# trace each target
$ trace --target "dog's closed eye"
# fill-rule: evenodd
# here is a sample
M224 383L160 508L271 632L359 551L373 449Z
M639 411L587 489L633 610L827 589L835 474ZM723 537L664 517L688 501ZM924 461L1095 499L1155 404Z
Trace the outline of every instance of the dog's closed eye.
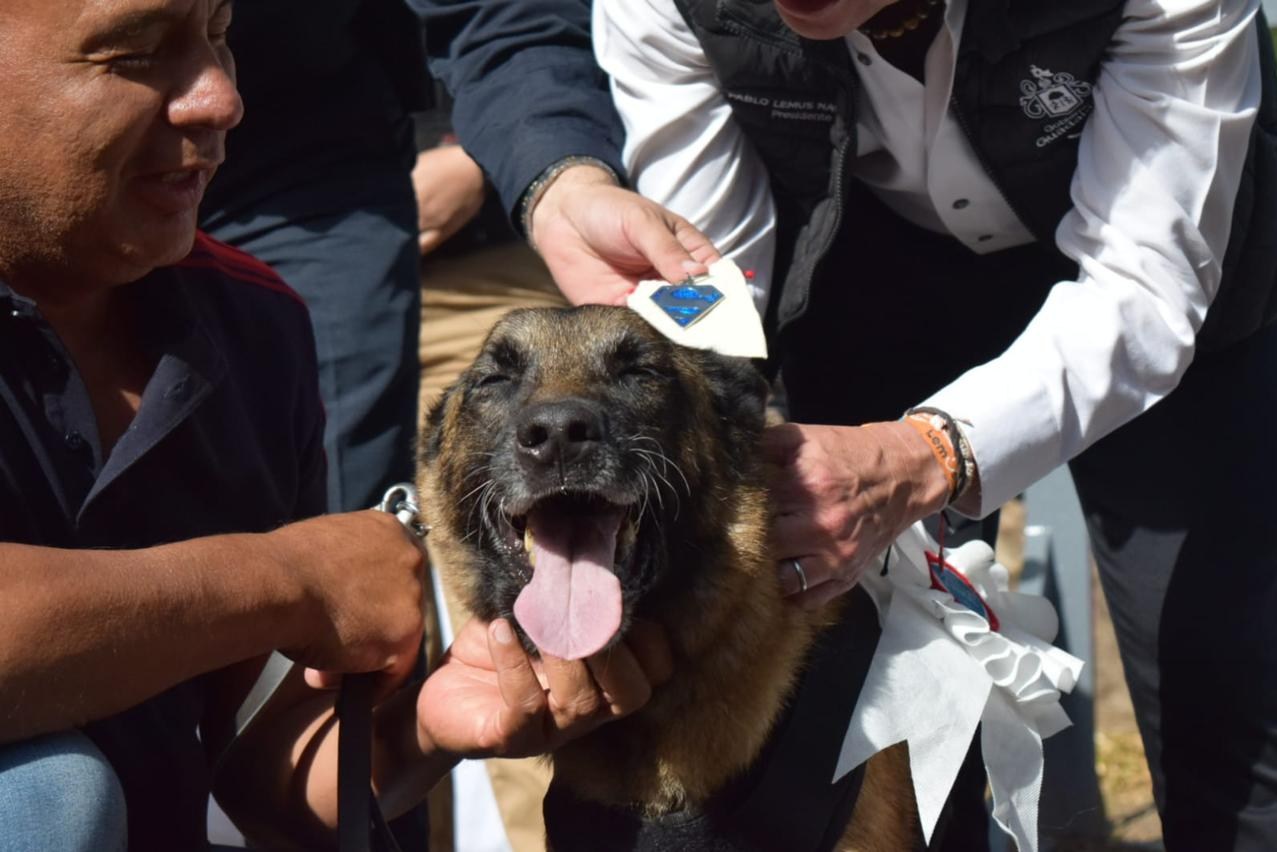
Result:
M478 379L475 383L475 387L479 389L485 388L489 388L509 383L513 380L512 377L504 373L490 373Z
M610 373L619 379L674 379L675 369L659 347L654 346L649 342L639 340L632 337L625 337L619 341L608 359Z

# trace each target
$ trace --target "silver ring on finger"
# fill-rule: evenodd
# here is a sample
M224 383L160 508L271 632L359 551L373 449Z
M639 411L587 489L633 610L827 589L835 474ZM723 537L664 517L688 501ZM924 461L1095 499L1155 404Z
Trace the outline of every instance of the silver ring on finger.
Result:
M796 573L799 580L801 592L805 592L809 589L809 584L803 568L800 562L796 557L789 560L791 565Z

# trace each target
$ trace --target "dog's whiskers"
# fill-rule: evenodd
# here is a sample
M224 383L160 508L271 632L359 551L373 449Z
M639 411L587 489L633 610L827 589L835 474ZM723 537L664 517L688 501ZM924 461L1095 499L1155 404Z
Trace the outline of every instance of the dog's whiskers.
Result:
M486 480L468 492L460 498L459 503L464 503L471 497L486 488L494 484L490 475ZM478 475L490 474L491 470L491 466L484 466L483 468L473 471L462 479L463 484Z
M647 468L642 473L646 492L654 494L659 508L663 511L665 507L662 491L658 480L664 482L668 485L668 480L661 476L654 463L651 459L641 456Z
M655 492L658 504L663 509L663 504L659 486L652 475L645 470L641 474L643 485L643 499L638 518L638 523L642 522L650 505L650 495ZM663 522L664 518L664 511L651 514L653 532L658 536L663 538L664 534Z
M677 473L682 482L685 493L690 497L691 489L690 483L680 466L665 453L663 445L654 437L639 433L627 439L634 442L645 441L655 446L654 450L632 447L635 452L654 457L660 461L662 473L672 468Z
M487 527L492 516L491 507L493 502L496 498L496 493L495 482L493 482L493 487L485 491L482 500L482 510L480 513L480 521L481 525ZM498 512L502 507L498 504Z
M463 505L470 501L470 507L466 514L465 533L462 540L467 541L481 531L483 524L482 509L487 493L495 488L495 483L490 474L485 480L462 496L458 502ZM468 474L462 481L467 482L475 476L489 474L491 470L490 466L484 466Z
M690 496L690 487L686 478L676 464L662 452L633 447L632 451L647 465L653 475L663 483L675 499L674 510L675 518L681 510L681 498L678 490L666 474L672 467L677 472ZM661 507L664 508L663 500L660 499L660 490L658 487L657 494Z
M468 493L462 502L477 494L477 498L472 501L470 509L466 515L466 531L462 538L463 542L478 536L487 525L486 507L492 498L496 489L496 484L493 478L489 478L479 486Z
M642 487L641 494L642 494L638 517L639 522L646 515L650 501L650 496L651 490L657 487L649 474L645 470L640 472Z
M652 474L645 470L641 474L643 489L642 503L638 515L637 522L641 524L647 514L651 503L650 496L654 493L657 499L657 503L663 510L663 504L659 486ZM651 513L652 527L652 533L659 538L664 538L664 512Z

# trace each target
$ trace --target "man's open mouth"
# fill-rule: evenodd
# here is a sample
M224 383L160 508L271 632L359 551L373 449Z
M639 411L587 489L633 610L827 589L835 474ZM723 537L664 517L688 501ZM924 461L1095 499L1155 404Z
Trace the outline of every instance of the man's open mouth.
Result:
M565 659L582 659L606 647L619 632L623 618L622 589L618 573L624 571L634 556L638 525L638 504L620 505L593 493L558 493L538 499L523 513L499 518L498 522L507 554L525 557L531 577L514 603L514 614L525 633L542 652Z

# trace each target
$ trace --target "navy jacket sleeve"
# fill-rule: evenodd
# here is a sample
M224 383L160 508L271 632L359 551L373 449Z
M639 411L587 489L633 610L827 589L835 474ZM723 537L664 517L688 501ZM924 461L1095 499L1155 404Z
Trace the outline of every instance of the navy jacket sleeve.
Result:
M528 186L547 166L569 155L595 156L622 174L620 151L624 133L608 90L606 76L595 63L590 38L590 3L586 0L407 0L424 20L430 71L445 84L455 100L452 123L464 147L482 165L518 227L517 205Z

